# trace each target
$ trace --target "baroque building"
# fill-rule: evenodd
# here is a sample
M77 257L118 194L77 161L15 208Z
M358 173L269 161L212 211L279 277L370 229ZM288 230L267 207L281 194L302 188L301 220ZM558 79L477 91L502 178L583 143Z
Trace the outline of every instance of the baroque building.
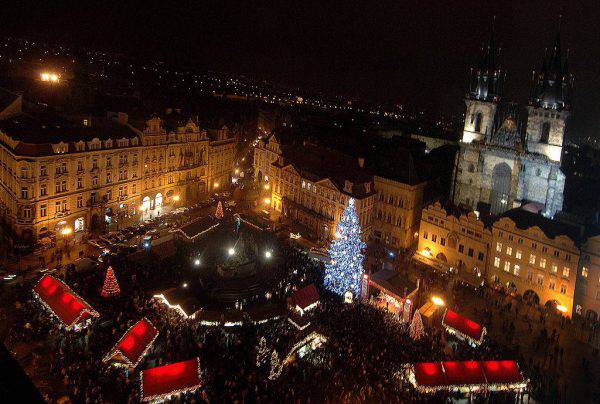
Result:
M164 120L156 117L139 124L130 122L126 114L120 113L101 118L86 117L68 120L29 112L15 111L0 118L0 218L16 238L29 241L61 233L66 228L77 233L105 230L107 224L118 222L124 217L146 219L166 213L173 205L193 203L216 188L228 185L233 166L236 139L230 137L226 128L219 129L213 138L193 120L175 123L169 128Z
M483 52L478 67L472 70L470 88L465 100L466 106L465 123L455 168L452 197L456 204L467 208L497 215L530 202L536 203L547 217L551 217L562 209L565 176L561 170L561 157L566 125L570 112L572 78L568 70L568 63L562 54L559 35L557 35L549 58L545 57L539 73L534 73L533 90L525 117L518 106L505 102L503 96L506 75L501 65L501 53L497 47L493 32Z

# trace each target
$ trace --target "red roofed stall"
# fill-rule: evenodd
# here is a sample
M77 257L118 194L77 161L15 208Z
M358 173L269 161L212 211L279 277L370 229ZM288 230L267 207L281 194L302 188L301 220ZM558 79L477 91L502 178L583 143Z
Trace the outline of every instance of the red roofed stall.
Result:
M71 289L68 285L46 273L40 280L33 290L34 296L48 309L57 317L67 330L78 329L84 326L89 319L93 317L99 317L99 313L94 310L89 304L74 292Z
M291 301L295 309L302 315L307 311L315 307L319 302L320 296L316 287L313 283L303 288L294 292L291 297Z
M142 401L160 400L183 393L194 391L200 387L201 383L199 358L189 360L143 370L140 374L140 388Z
M429 393L441 390L456 391L475 391L482 390L493 391L520 390L526 387L527 383L523 377L516 361L508 360L500 361L451 361L432 363L419 363L412 365L409 374L409 380L420 392Z
M442 320L443 325L449 333L453 334L462 339L464 339L471 343L472 345L477 346L481 344L486 333L486 329L479 324L451 310L447 309Z
M111 362L116 365L120 365L135 368L150 348L159 333L150 321L144 317L127 330L127 331L108 354L103 358L103 362Z

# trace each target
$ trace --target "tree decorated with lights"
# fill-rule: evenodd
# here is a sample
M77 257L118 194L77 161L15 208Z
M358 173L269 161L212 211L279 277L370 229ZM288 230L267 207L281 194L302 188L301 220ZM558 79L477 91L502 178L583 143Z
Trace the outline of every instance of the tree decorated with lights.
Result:
M275 349L272 352L270 364L270 372L268 377L270 380L274 380L279 377L282 371L282 368L281 361L278 354Z
M418 309L414 313L411 323L409 327L409 334L412 339L416 341L420 339L424 336L424 328L421 315Z
M223 210L222 203L223 202L219 201L216 209L215 216L218 219L222 219L224 216Z
M116 296L116 295L120 294L120 289L115 276L112 266L110 266L107 271L105 279L101 293L101 296L106 297Z
M366 243L361 240L360 235L361 231L359 218L355 206L354 199L350 198L349 203L344 212L340 221L337 226L335 238L332 242L328 252L332 260L325 267L324 284L326 288L342 297L349 290L355 298L359 295L363 272L363 267L364 255L361 250L366 247Z
M262 365L266 363L269 355L269 351L267 347L266 339L263 335L259 340L259 344L257 350L257 354L256 363L257 367L261 367Z

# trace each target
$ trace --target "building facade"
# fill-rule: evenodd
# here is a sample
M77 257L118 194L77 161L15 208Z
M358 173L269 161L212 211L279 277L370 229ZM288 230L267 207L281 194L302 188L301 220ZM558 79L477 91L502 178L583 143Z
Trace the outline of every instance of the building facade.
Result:
M575 293L575 312L588 320L593 321L599 320L600 310L600 235L594 234L587 238L586 242L582 245L581 250L580 259L577 277L577 285Z
M224 186L227 182L225 177L233 168L233 157L229 149L234 148L235 139L226 139L226 134L212 142L204 130L191 120L170 131L165 130L164 123L160 118L151 118L140 129L129 123L125 113L105 119L86 118L74 125L49 127L44 124L22 126L23 118L0 121L0 187L0 216L17 238L31 241L47 236L102 230L109 224L134 216L145 219L163 214L168 207L197 200L209 192L209 181L221 181Z
M491 231L485 227L484 223L473 212L451 211L445 209L437 202L423 209L420 225L417 259L429 265L442 266L441 269L454 271L465 281L476 287L485 279L487 269L489 246L491 242Z
M568 71L568 64L561 51L560 38L556 38L550 58L544 61L542 70L535 76L534 90L528 106L528 119L523 118L520 109L515 105L504 103L503 96L505 73L500 64L500 53L492 36L482 55L478 68L472 71L470 90L466 98L466 112L464 129L456 164L452 193L454 202L466 208L499 214L529 202L534 202L542 206L545 215L551 217L562 208L565 177L560 167L566 123L570 113L572 78Z

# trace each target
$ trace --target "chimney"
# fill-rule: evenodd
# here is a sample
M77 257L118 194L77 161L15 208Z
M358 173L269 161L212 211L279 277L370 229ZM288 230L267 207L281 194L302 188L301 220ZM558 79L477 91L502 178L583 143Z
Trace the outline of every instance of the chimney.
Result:
M358 164L360 168L364 168L364 164L365 160L364 157L359 157L358 160Z

